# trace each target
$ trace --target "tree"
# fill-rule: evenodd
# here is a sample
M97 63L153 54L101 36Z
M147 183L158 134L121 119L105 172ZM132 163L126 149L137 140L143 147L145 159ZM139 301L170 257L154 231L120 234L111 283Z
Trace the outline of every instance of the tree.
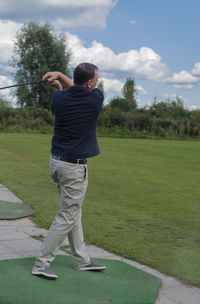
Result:
M97 86L98 89L101 90L104 95L105 95L104 84L102 80L100 80Z
M118 97L113 98L110 102L110 106L113 110L113 108L118 109L123 112L127 112L130 111L130 106L127 99Z
M182 100L177 95L176 100L172 100L168 99L166 101L162 101L158 102L156 97L155 99L154 97L154 101L152 105L149 109L151 114L154 116L161 118L171 118L175 119L184 118L189 116L189 112L186 108L185 110Z
M32 82L39 81L46 72L57 70L65 74L70 76L69 69L69 65L70 53L66 49L64 36L59 36L52 32L49 24L41 25L35 22L29 22L28 24L24 24L16 36L16 40L14 44L14 51L13 64L16 68L15 79L17 83ZM35 85L31 86L21 86L16 90L17 100L18 104L22 106L34 106L38 107L49 108L49 99L54 89L46 85Z
M123 88L122 91L122 93L124 97L128 102L130 109L134 109L133 110L137 108L136 97L136 92L134 79L128 78L127 78Z

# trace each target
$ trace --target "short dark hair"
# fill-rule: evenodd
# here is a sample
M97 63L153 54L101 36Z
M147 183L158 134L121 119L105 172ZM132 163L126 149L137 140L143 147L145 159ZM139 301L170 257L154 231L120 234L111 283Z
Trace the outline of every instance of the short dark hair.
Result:
M84 85L88 80L92 79L95 75L95 70L98 70L98 67L93 64L89 63L80 63L74 70L74 84L77 85Z

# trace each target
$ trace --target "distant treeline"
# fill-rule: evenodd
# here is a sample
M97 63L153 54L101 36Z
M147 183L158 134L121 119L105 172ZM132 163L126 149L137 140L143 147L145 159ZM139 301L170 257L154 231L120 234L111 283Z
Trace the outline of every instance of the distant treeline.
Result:
M109 105L104 106L98 124L102 132L109 134L109 129L115 130L119 134L123 135L140 136L179 137L200 137L200 110L189 110L183 107L183 102L177 96L176 100L168 100L160 102L155 99L150 107L138 108L131 109L127 105L126 99L118 98L112 100Z
M123 98L114 98L108 105L104 105L98 121L98 135L107 136L117 136L140 137L156 136L163 137L189 137L200 138L200 110L189 110L184 108L183 103L178 97L176 100L167 100L164 102L159 102L155 99L150 107L138 108L130 107L128 102ZM18 132L23 131L31 131L36 132L51 133L53 129L54 118L50 110L36 107L14 108L9 105L4 99L0 98L0 131Z

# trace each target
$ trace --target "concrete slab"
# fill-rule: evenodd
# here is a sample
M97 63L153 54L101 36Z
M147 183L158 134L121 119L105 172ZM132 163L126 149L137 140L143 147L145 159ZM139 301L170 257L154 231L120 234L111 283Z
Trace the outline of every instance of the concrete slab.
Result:
M6 228L1 228L0 231L0 242L5 241L13 240L17 240L22 239L22 240L26 238L28 239L29 237L30 236L24 233L24 232L11 230Z
M175 301L179 303L198 304L200 303L200 294L199 289L194 287L184 286L184 288L180 285L179 287L175 286L167 289L161 294L164 295L164 296L174 300Z
M7 247L5 243L1 242L0 245L0 261L2 258L3 257L8 254L11 254L12 252L12 250L11 249Z
M5 201L17 203L22 203L22 201L10 191L9 190L7 187L1 184L0 185L0 199L1 201Z
M15 239L7 241L3 241L2 244L6 245L5 246L13 251L13 253L30 252L36 251L40 245L41 243L37 240L33 239L26 237L28 238L20 239Z
M162 296L158 296L156 303L157 304L185 304L180 302L175 302L174 300L169 298L170 297Z

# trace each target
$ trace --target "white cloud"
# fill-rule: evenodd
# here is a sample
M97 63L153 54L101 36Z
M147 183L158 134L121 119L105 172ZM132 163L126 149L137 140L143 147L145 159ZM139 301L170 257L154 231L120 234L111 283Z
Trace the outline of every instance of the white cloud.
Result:
M194 85L200 81L200 78L194 76L192 73L185 70L184 70L177 73L173 73L172 76L166 79L165 80L166 83L171 83L174 87L178 88L182 88L191 89Z
M44 0L47 2L53 3L53 6L57 7L61 7L65 12L64 17L61 13L59 18L53 21L56 27L68 29L81 28L106 28L106 18L112 8L116 5L117 1L107 0L96 0L90 1L86 0L80 1L68 0L64 2L61 0L57 1L51 0Z
M109 93L110 91L114 93L118 93L121 92L122 88L123 88L124 84L121 80L115 79L110 79L103 77L101 77L100 80L102 80L104 85L104 89L106 93Z
M198 63L195 63L194 67L191 72L193 75L200 76L200 62L196 62Z
M191 71L183 70L177 73L173 73L171 77L166 78L163 82L167 83L172 84L173 87L180 89L191 89L195 86L194 85L200 82L200 62L197 62Z
M137 94L142 95L147 95L148 94L146 90L140 85L136 85L136 90Z
M136 20L133 20L133 19L129 21L131 25L132 24L136 24Z
M12 54L13 42L15 36L18 29L20 28L21 24L16 24L18 23L8 20L0 20L0 62L3 63L4 63L11 59Z
M86 48L81 40L75 35L70 34L66 32L67 44L71 49L73 56L72 58L74 66L81 62L92 62L96 64L102 71L107 72L125 72L132 76L140 76L148 79L155 80L161 80L168 71L168 70L165 64L161 62L161 57L157 54L151 49L146 47L141 47L138 51L133 49L126 52L119 53L117 54L113 52L113 50L99 42L93 41L90 47Z
M184 99L184 97L176 94L175 93L171 94L167 93L162 94L158 95L158 99L163 100L169 99L172 100L176 100L177 96L178 97L182 100Z
M74 0L37 0L33 1L21 0L1 0L0 5L0 19L10 19L19 22L26 22L30 20L46 21L50 20L51 24L65 29L78 28L106 28L106 19L110 11L116 4L118 0L92 0L94 1L84 0L80 1Z
M175 88L182 89L191 89L195 86L192 84L182 84L184 85L180 84L173 84L174 89Z
M116 97L121 96L123 85L124 87L124 83L120 80L118 79L114 79L103 77L102 77L98 79L102 81L103 81L104 90L105 94L105 99L104 103L107 104L111 99Z
M9 89L6 89L0 90L0 96L1 96L5 98L12 103L13 107L16 103L16 97L13 97L13 93L11 89L7 88ZM8 86L13 85L13 81L6 76L4 76L0 75L0 88Z
M83 0L79 1L75 0L64 0L66 1L60 0L41 0L43 1L39 1L49 6L57 7L60 6L64 8L73 9L79 8L100 7L100 8L109 7L114 5L118 2L117 1L107 0L92 0L94 1L88 0Z
M9 86L13 84L13 81L8 78L8 77L0 75L0 87L2 87ZM3 92L2 90L1 92Z
M193 105L187 104L184 106L190 110L200 110L200 106L198 105Z

